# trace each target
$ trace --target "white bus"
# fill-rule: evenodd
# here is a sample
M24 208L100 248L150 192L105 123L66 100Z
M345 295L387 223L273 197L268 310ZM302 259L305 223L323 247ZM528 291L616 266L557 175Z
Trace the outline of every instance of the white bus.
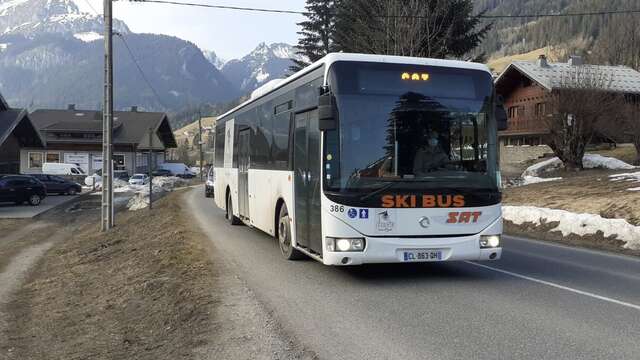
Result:
M215 201L231 224L246 224L276 237L285 258L296 259L306 255L327 265L356 265L366 263L412 262L463 260L495 260L501 257L500 237L502 230L500 179L498 163L497 131L507 124L503 107L497 105L491 74L485 65L467 62L420 58L339 53L330 54L262 94L255 94L251 99L218 118L216 126Z

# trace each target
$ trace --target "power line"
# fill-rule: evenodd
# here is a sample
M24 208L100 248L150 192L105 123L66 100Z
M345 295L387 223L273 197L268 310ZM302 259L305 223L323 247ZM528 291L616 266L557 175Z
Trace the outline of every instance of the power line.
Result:
M84 1L91 9L97 16L101 16L101 15L91 4L88 0L84 0Z
M292 14L305 16L311 14L308 12L282 9L260 8L232 6L206 4L202 3L182 2L168 0L129 0L132 2L139 2L185 6L241 11L286 14ZM601 16L606 15L635 14L640 13L640 9L635 10L612 10L574 13L544 13L513 15L478 15L477 17L483 19L498 19L521 18L567 17ZM418 15L380 15L376 17L387 18L426 18L426 16Z
M126 40L122 34L118 32L114 32L114 35L118 36L121 39L131 58L138 70L143 79L154 95L159 104L164 107L164 106L158 94L155 89L151 84L135 57L133 53Z
M186 6L202 7L219 9L234 10L243 11L260 12L273 13L288 14L305 15L310 14L307 12L290 10L278 9L258 8L244 7L234 6L216 5L197 3L181 2L166 0L130 0L130 2L140 2L151 3L166 4Z
M601 11L585 12L577 13L539 14L512 15L480 15L477 17L488 19L520 18L533 18L556 17L572 17L593 16L614 15L636 13L640 13L640 9L636 10L619 10Z

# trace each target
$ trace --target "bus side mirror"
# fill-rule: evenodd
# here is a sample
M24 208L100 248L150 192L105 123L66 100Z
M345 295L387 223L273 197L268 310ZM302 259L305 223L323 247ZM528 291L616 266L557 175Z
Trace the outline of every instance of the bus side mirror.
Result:
M508 119L507 114L503 105L497 105L496 107L495 116L497 123L497 130L499 131L503 131L508 129Z
M319 118L318 126L320 131L328 130L332 130L336 129L337 125L335 114L335 99L331 92L325 92L319 96L318 114Z

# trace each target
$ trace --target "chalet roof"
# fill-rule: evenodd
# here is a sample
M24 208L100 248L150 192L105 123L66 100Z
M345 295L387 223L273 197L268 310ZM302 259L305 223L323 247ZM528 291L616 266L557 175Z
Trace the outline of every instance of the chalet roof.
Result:
M149 127L153 129L166 148L178 147L166 114L157 112L117 111L114 114L114 127L113 140L114 144L136 146L146 139ZM98 132L102 131L102 112L98 111L80 110L71 109L67 110L43 110L33 111L30 116L36 127L43 132L75 132L79 133ZM49 139L48 142L56 142Z
M20 109L8 109L6 110L0 110L0 146L7 140L12 133L17 137L22 146L26 146L43 147L44 143L40 133L39 133L27 114L26 110Z
M625 66L589 65L590 64L575 65L568 63L546 63L542 65L537 61L514 61L505 69L495 81L497 87L504 80L514 71L518 71L549 91L556 89L572 87L569 85L574 82L572 79L579 72L604 78L599 82L603 83L603 90L631 94L640 94L640 72L634 70Z

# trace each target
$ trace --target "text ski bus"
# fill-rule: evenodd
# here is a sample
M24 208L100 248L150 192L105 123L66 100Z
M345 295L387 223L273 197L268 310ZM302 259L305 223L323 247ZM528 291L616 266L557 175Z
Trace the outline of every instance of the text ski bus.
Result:
M495 260L501 257L500 239L502 230L500 179L498 163L497 131L505 125L504 110L496 102L491 73L483 64L447 60L339 53L329 55L269 89L260 89L246 102L218 118L215 143L215 200L231 224L244 224L261 230L277 238L284 258L295 259L307 255L327 265L356 265L365 263L420 262L459 260Z

